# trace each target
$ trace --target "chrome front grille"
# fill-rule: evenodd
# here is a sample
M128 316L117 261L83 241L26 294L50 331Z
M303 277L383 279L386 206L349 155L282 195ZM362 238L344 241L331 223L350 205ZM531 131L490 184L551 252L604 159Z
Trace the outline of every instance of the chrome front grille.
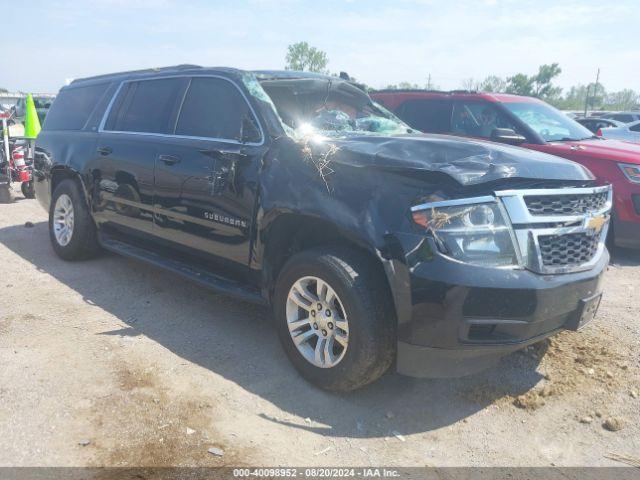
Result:
M494 192L503 204L513 227L522 262L525 267L539 273L563 273L590 269L604 253L612 200L612 192L610 186L603 187L521 190L514 190Z
M599 192L591 194L547 195L533 195L525 197L525 202L531 215L581 215L589 212L601 210L606 205L608 198L608 192Z
M592 260L597 253L599 241L599 236L582 233L572 233L574 234L556 235L540 235L538 239L541 255L543 265L549 267L582 265Z

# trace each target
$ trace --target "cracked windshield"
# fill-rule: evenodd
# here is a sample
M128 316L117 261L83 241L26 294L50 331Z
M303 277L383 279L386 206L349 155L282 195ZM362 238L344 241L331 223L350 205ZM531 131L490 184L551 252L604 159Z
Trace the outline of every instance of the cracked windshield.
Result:
M390 135L412 133L412 129L392 114L372 101L366 93L352 84L340 80L314 79L301 79L272 81L266 80L261 82L262 86L273 101L284 124L295 130L297 134L306 135L316 133L331 136L344 136L356 134L369 134Z

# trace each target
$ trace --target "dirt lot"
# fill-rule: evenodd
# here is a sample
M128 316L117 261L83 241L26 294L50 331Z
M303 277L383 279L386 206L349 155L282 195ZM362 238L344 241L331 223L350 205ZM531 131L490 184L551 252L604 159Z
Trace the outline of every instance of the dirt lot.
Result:
M0 208L0 466L298 465L480 466L621 465L606 457L610 452L640 457L640 295L640 253L617 252L607 275L606 293L598 318L580 333L559 334L550 344L548 353L540 362L534 350L509 356L496 368L471 378L451 380L418 380L390 374L366 389L347 395L332 395L313 388L297 376L280 348L267 311L196 287L160 270L109 254L88 262L66 263L56 257L49 244L45 213L35 200L25 200L17 193L17 202ZM221 457L207 453L212 446L224 450Z

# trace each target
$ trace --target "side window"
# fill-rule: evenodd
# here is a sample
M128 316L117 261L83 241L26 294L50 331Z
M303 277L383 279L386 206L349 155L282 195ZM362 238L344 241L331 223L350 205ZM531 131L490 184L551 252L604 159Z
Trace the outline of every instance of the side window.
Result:
M164 79L138 81L125 83L119 93L105 125L105 130L130 132L151 133L160 133L165 134L172 133L175 117L184 93L187 80L183 78L166 78Z
M193 77L182 106L176 126L175 134L180 135L253 142L260 142L259 128L246 100L241 94L236 86L229 81L220 78L202 77Z
M401 104L396 113L400 118L413 128L423 132L434 133L446 133L450 131L451 106L450 101L435 99L431 100L423 99L421 100L418 99L414 100L408 100Z
M95 108L103 96L109 84L105 84L93 85L84 87L68 88L62 90L54 101L46 116L46 118L43 128L47 130L81 130L84 126Z
M492 137L494 130L499 128L510 129L518 132L517 126L492 104L487 102L460 101L454 102L452 118L452 133L460 135L486 138L490 139Z
M631 115L623 114L615 114L608 117L625 123L633 122L632 121L634 120L632 116Z
M630 127L630 130L636 132L640 132L640 123L636 123L636 124Z

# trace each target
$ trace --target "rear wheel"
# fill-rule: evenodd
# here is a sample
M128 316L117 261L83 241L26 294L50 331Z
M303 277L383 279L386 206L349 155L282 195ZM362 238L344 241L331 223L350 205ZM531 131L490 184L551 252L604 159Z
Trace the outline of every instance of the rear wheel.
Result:
M70 179L65 179L55 189L52 199L49 216L49 227L51 243L55 252L62 258L66 260L73 260L89 258L95 255L99 250L96 228L90 214L83 196L76 182Z
M274 299L275 320L280 339L287 354L295 367L307 380L324 389L336 391L354 390L378 379L391 365L395 357L395 320L387 287L379 271L368 257L354 250L333 248L319 248L297 254L288 261L278 278Z

